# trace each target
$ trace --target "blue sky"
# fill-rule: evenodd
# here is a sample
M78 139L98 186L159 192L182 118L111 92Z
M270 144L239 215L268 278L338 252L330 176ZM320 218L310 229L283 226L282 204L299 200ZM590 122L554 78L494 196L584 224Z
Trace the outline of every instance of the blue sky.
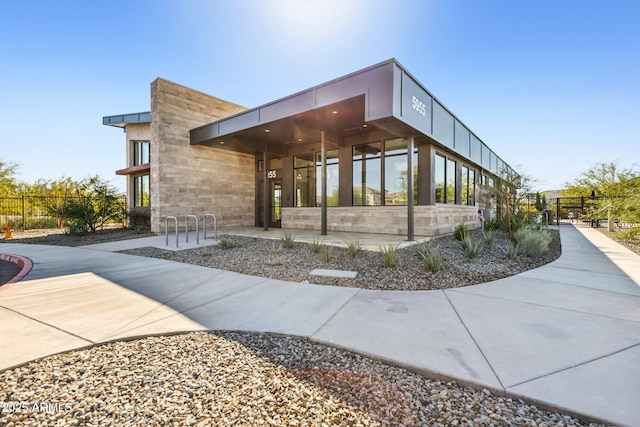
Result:
M150 110L149 84L159 76L247 107L254 107L394 57L513 168L536 179L540 190L559 188L599 161L617 161L626 168L640 160L640 1L630 1L356 0L325 1L247 0L164 0L58 1L4 0L0 17L0 160L19 164L19 180L31 182L39 178L57 179L65 175L77 179L98 174L124 190L124 180L113 173L125 166L124 135L120 129L102 126L102 116Z

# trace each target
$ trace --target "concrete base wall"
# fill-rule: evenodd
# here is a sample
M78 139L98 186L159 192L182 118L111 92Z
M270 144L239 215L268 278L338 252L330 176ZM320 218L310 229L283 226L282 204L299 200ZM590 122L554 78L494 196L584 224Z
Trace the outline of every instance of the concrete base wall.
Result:
M151 228L153 232L165 232L165 217L170 215L178 217L182 228L187 214L198 215L200 222L204 213L216 213L219 226L249 226L254 224L255 201L254 156L203 146L190 146L189 130L241 111L246 108L219 99L163 79L156 79L151 86Z
M407 235L407 207L389 206L378 206L366 207L328 207L327 212L327 230L332 231L337 231ZM479 227L477 208L473 206L445 205L438 205L434 206L414 206L414 235L419 236L434 236L442 234L452 233L457 225L464 222L470 230ZM284 207L282 211L282 228L321 230L321 208L290 208Z

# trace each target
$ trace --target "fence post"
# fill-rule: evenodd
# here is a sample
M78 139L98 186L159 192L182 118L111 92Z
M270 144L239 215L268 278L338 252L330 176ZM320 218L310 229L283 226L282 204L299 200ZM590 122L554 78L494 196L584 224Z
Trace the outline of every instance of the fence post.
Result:
M26 216L25 207L25 197L23 193L22 198L21 204L22 212L22 230L24 231L26 228L26 221L25 214Z

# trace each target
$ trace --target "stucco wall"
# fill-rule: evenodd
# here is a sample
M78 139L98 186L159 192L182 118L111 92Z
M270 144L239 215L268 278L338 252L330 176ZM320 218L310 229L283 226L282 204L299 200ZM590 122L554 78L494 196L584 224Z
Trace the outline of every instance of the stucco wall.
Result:
M328 207L327 212L327 231L339 231L407 235L407 207L389 206L382 206L366 207ZM453 232L454 228L463 222L472 230L479 226L477 208L472 206L448 205L436 205L434 206L414 206L414 235L419 236L434 236ZM282 208L282 228L321 230L321 208Z
M183 225L186 214L196 214L201 220L204 213L216 213L219 226L254 225L254 219L254 156L203 146L190 146L188 130L241 111L245 108L160 78L151 83L151 223L153 232L164 232L165 217L169 215L177 216Z

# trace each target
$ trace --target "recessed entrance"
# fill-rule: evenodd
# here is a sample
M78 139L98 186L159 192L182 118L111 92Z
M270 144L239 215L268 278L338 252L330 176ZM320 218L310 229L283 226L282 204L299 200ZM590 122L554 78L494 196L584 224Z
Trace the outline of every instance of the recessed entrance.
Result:
M271 179L269 182L269 200L267 201L268 205L268 227L281 228L282 208L282 179ZM261 227L264 226L264 181L259 181L257 186L258 190L258 209L256 213L257 225Z

